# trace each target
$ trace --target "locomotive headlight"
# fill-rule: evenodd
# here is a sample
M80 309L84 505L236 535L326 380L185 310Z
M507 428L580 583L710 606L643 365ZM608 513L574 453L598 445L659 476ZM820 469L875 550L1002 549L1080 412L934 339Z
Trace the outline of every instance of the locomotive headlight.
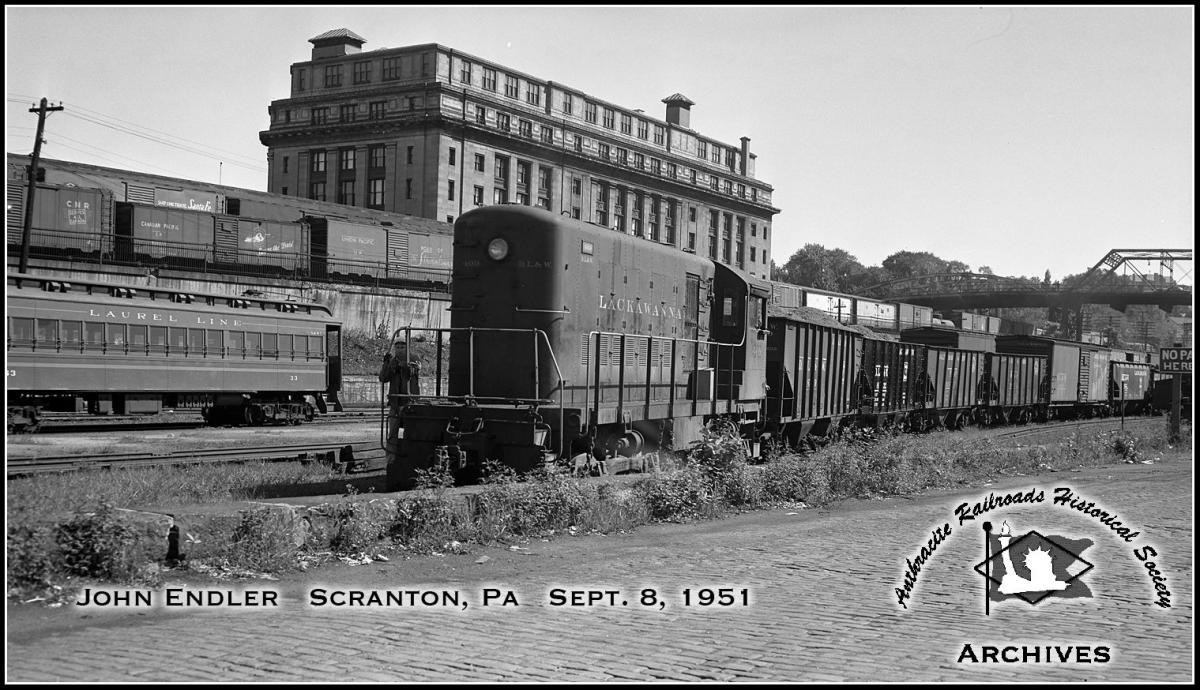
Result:
M488 245L487 251L491 259L498 261L502 260L507 256L509 249L507 241L501 238L494 238Z

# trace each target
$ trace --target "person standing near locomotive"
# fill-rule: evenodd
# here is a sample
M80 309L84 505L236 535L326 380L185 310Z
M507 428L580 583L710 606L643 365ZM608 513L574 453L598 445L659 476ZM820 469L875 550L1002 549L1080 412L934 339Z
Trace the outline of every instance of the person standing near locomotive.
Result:
M384 357L379 376L380 382L388 382L387 398L389 407L389 429L388 438L394 438L400 425L400 411L407 403L410 396L420 395L419 376L420 367L417 361L410 359L406 341L396 340Z

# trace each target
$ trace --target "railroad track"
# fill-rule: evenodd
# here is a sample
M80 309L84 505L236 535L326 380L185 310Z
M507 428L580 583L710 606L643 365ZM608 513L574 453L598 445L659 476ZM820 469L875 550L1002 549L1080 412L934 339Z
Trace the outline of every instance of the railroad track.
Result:
M207 425L198 412L188 411L169 416L175 417L169 420L159 416L151 420L134 416L104 417L75 413L44 413L41 421L34 432L41 434L56 434L129 431L140 431L197 428ZM331 413L317 417L301 426L308 424L321 425L357 422L379 418L381 413L375 408L362 408L348 411Z
M1058 422L1046 424L1031 425L1012 430L1001 431L993 437L997 439L1022 439L1041 435L1060 434L1064 432L1098 426L1108 426L1119 427L1122 422L1121 417L1107 417L1096 419ZM1137 417L1128 417L1123 421L1126 426L1143 426L1148 423L1161 421L1162 417L1135 416Z
M193 464L274 461L320 462L347 472L377 470L383 461L383 452L376 443L344 444L320 444L307 443L295 445L184 450L167 453L144 452L89 456L45 456L34 458L5 460L8 478L20 476L91 469L116 469Z

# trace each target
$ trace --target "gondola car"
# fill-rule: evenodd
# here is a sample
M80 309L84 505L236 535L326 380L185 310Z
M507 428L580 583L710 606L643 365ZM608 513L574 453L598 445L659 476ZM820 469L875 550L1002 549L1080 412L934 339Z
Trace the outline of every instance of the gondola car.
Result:
M7 279L7 397L10 410L21 413L31 407L97 413L154 414L166 407L198 407L211 424L258 424L309 420L329 402L336 406L340 384L340 325L324 305L270 299L194 293L171 288L72 280L10 272Z

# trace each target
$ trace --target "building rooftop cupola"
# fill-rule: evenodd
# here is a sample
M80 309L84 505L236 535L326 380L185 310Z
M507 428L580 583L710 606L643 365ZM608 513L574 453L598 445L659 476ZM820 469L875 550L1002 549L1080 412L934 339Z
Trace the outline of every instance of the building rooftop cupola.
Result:
M342 28L329 31L310 39L309 42L313 44L312 60L341 57L361 52L365 39L346 28Z
M676 93L662 100L666 105L666 121L670 124L676 125L682 128L690 129L690 107L695 103L683 95Z

